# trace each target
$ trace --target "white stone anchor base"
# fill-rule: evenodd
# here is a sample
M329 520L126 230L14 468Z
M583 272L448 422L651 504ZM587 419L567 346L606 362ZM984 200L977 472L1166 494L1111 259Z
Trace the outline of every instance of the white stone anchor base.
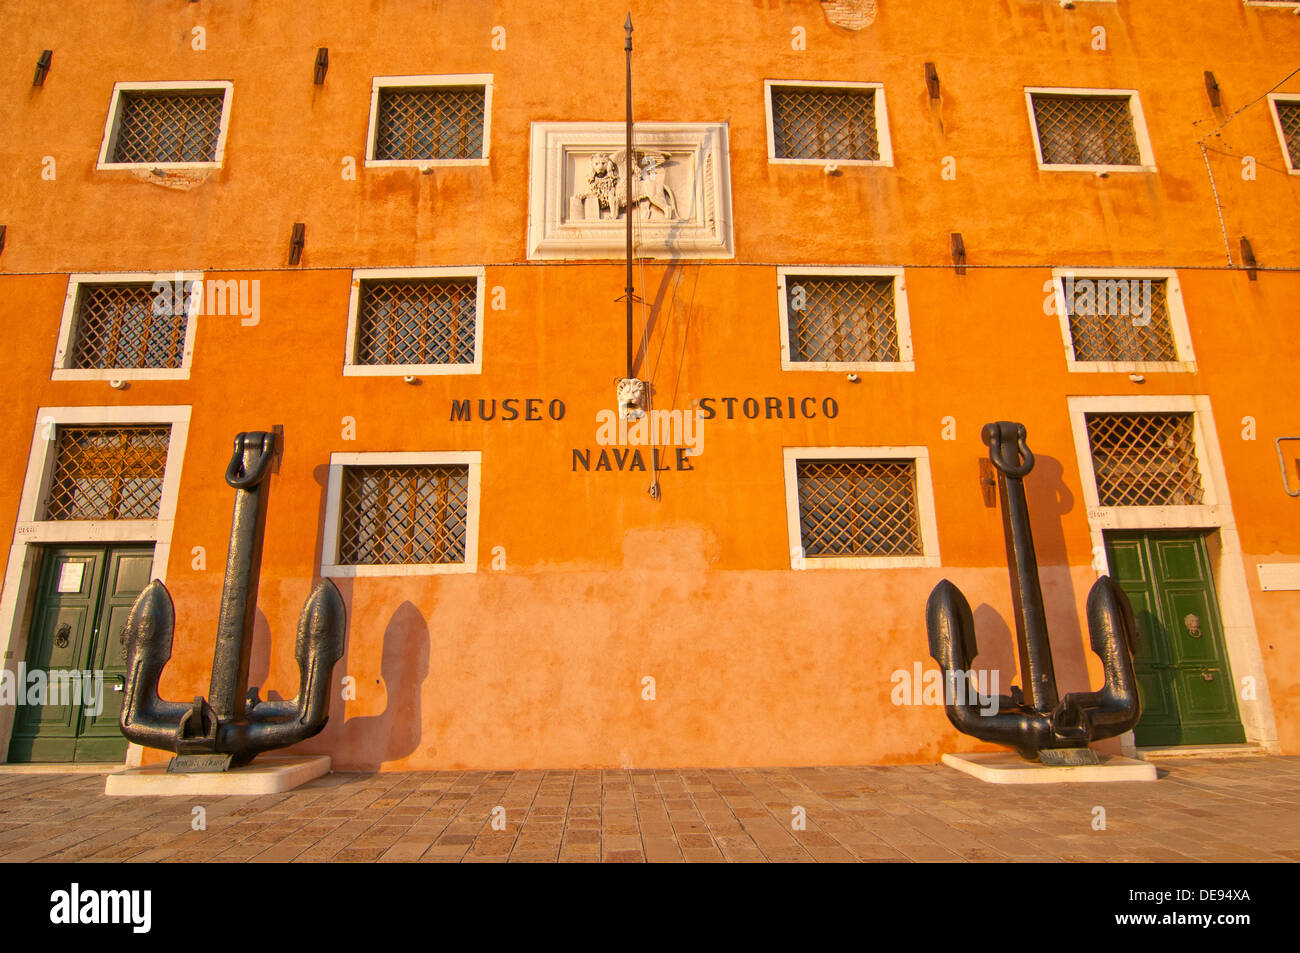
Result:
M107 776L105 794L112 796L218 796L235 795L252 796L285 792L328 773L331 767L330 756L269 757L260 756L249 765L224 772L168 774L165 763L127 770Z
M1007 751L958 754L943 754L943 763L987 783L1000 784L1037 784L1136 781L1157 781L1157 771L1153 764L1116 755L1097 753L1101 764L1081 766L1048 766L1024 761L1017 753Z

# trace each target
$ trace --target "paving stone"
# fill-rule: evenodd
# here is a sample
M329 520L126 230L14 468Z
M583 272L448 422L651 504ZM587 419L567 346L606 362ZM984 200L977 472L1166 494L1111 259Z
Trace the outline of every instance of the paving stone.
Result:
M1162 776L1155 784L1063 786L1032 791L984 784L941 766L765 768L688 770L472 772L333 774L280 796L205 798L207 829L191 830L191 800L105 797L102 776L0 774L0 862L104 861L151 862L807 862L1054 861L1089 862L1300 861L1300 757L1175 759L1158 765ZM1107 830L1090 829L1096 803L1107 806ZM805 809L807 830L791 829L793 804ZM490 827L496 806L506 807L505 830Z

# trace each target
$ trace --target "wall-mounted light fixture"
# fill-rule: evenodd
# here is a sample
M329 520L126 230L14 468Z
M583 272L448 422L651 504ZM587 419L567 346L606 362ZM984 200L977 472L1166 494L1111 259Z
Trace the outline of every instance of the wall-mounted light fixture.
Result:
M5 225L0 225L0 254L4 250L7 226Z
M305 223L295 222L292 227L289 255L289 265L297 265L300 263L302 253L305 246Z
M328 48L322 47L318 49L315 61L314 74L314 85L323 85L324 83L329 63Z
M52 60L52 51L47 49L42 51L38 59L33 80L33 87L42 87L49 70Z
M938 100L940 97L940 83L935 64L932 62L925 62L925 79L930 100Z

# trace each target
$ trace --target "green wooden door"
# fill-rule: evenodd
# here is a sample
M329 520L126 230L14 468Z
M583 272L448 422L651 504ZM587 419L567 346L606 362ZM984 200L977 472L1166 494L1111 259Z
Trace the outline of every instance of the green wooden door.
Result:
M1143 712L1135 733L1136 744L1146 746L1242 743L1245 739L1236 703L1233 679L1224 646L1221 621L1204 535L1196 532L1117 532L1106 534L1107 555L1112 575L1131 600L1140 630L1135 665Z
M72 546L46 548L38 587L25 661L26 673L24 701L42 701L33 694L42 677L31 673L44 672L44 704L19 704L7 759L12 762L123 761L127 744L118 724L123 695L124 657L120 636L132 603L151 577L153 546ZM90 673L90 678L59 673Z

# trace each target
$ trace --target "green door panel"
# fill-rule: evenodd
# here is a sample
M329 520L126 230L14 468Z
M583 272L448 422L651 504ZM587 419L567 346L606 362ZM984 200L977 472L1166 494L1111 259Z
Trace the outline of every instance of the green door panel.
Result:
M1139 746L1230 743L1244 741L1204 535L1198 532L1108 532L1105 543L1112 574L1132 602L1140 633L1134 661L1144 713L1134 733Z
M123 694L114 690L124 672L120 632L135 598L150 578L153 546L67 546L47 548L43 555L24 664L28 675L26 687L45 681L44 704L21 704L17 708L7 757L11 762L122 761L128 744L117 726ZM22 699L38 701L27 688ZM93 676L102 672L102 682Z
M152 547L145 549L115 548L109 552L104 587L100 600L95 643L91 648L89 668L103 672L102 682L98 686L98 705L83 707L83 720L76 751L76 760L103 761L124 759L127 742L120 729L119 718L124 697L122 690L125 674L124 647L122 635L127 617L136 597L149 581L152 565Z
M49 671L80 670L89 654L104 563L103 547L63 547L45 552L25 658L26 682L16 687L24 694L20 701L34 700L34 689L45 683L44 704L17 704L8 757L10 761L73 761L80 722L80 692L59 691L57 699L49 689ZM61 689L78 683L68 682L57 685Z

